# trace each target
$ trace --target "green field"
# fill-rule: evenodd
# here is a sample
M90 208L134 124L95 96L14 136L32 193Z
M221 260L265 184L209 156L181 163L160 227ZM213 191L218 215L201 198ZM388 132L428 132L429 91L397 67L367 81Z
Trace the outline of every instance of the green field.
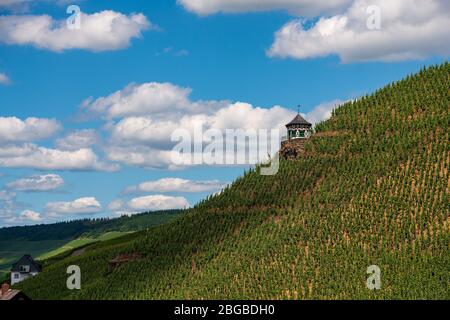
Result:
M49 264L41 274L18 285L30 297L40 299L450 299L450 215L449 208L450 178L449 174L450 154L449 145L450 63L429 68L359 99L346 103L335 110L331 119L316 126L316 133L305 145L305 153L295 160L281 159L278 175L261 176L258 168L248 172L219 194L209 197L183 215L166 224L87 247L81 255L61 258ZM66 290L66 267L72 264L80 266L82 273L82 290ZM372 291L366 287L367 269L371 265L378 265L381 271L381 289ZM134 257L112 270L109 261L119 256Z
M112 232L108 232L97 237L83 237L72 240L58 240L36 241L0 241L0 270L2 273L6 273L10 270L12 263L18 260L23 254L30 254L37 260L41 261L75 249L81 247L100 241L108 240L128 234L130 232L118 232L114 231Z
M42 261L93 243L114 239L128 234L137 231L166 223L174 219L182 213L178 210L139 214L129 217L124 217L107 220L82 220L46 225L6 228L0 229L0 282L5 280L8 275L12 264L25 254L29 254L37 260Z
M97 237L81 237L71 241L53 250L44 253L36 257L37 260L43 260L48 259L61 254L65 252L73 250L96 242L110 240L127 234L131 232L126 232L110 231L112 232L107 232Z
M30 254L34 257L38 257L51 251L59 249L71 240L65 240L55 240L33 241L22 241L18 240L8 241L0 241L0 272L5 273L9 272L10 269L13 262L17 261L22 255L26 254Z

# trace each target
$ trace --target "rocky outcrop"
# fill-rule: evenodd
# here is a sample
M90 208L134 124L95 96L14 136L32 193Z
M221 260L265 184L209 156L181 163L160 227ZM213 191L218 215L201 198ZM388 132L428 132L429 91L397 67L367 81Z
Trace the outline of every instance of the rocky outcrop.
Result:
M282 142L280 150L280 156L284 157L286 159L294 159L301 155L305 153L305 143L309 140L307 139L293 139L291 140L287 140Z

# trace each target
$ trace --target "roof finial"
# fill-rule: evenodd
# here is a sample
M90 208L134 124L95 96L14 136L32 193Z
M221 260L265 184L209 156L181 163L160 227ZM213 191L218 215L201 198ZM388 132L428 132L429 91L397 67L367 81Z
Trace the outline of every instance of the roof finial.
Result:
M301 105L299 105L297 106L298 112L298 114L300 114L299 109L300 111Z

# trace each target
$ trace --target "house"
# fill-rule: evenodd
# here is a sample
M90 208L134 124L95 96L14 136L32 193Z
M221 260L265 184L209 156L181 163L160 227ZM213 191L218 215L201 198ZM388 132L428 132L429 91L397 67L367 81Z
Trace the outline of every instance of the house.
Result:
M18 283L30 277L30 276L34 276L43 270L42 269L41 265L36 262L29 254L25 255L12 265L11 274L11 285Z
M5 283L1 286L0 295L0 299L1 301L5 300L14 301L25 301L32 300L27 296L20 290L10 289L9 285Z
M298 113L294 119L286 125L287 130L288 134L287 138L288 140L295 139L304 139L309 138L311 134L312 124L307 121Z

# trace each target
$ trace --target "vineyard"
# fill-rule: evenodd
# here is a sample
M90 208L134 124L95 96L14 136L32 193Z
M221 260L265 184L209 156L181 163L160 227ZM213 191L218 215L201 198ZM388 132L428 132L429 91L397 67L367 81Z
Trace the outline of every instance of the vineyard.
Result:
M346 299L450 299L450 284L449 147L450 63L428 68L359 99L345 104L336 109L330 119L317 125L315 135L305 146L305 154L294 160L280 159L280 171L275 176L261 176L258 168L248 171L221 193L209 197L172 222L143 231L133 237L119 238L88 248L82 256L64 258L51 264L38 276L19 285L33 299ZM80 265L82 272L82 290L66 290L66 267L72 264ZM372 291L366 288L367 268L377 264L381 270L381 289ZM111 270L107 262L121 255L135 255L140 257Z

